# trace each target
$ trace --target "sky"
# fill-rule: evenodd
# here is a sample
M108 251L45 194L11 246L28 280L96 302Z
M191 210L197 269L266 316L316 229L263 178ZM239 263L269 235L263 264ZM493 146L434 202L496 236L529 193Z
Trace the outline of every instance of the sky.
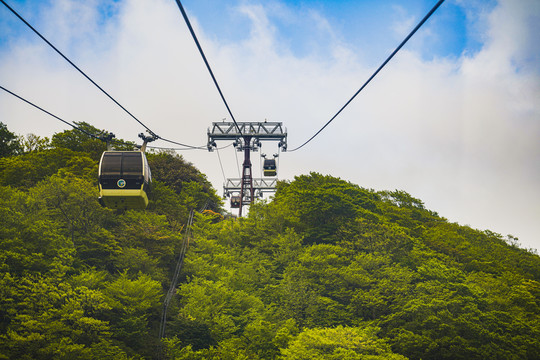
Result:
M446 0L428 21L378 75L325 130L301 150L279 154L279 179L289 180L312 171L338 177L369 189L380 190L403 190L423 201L426 207L453 222L518 238L523 248L540 249L540 40L540 0ZM229 0L186 0L182 1L235 119L240 122L279 121L287 128L289 150L306 141L342 107L434 5L436 0ZM214 121L231 121L174 0L31 0L4 0L129 111L161 137L196 146L207 145L207 130ZM67 121L83 121L116 134L117 138L133 141L145 129L105 96L16 18L4 5L0 4L0 84ZM5 93L0 91L0 122L19 135L33 134L49 137L70 127ZM221 195L224 178L239 178L240 155L231 146L216 152L194 150L177 152L202 171ZM254 174L260 176L260 153L253 153ZM277 144L263 143L262 153L277 153ZM161 140L155 146L171 146Z

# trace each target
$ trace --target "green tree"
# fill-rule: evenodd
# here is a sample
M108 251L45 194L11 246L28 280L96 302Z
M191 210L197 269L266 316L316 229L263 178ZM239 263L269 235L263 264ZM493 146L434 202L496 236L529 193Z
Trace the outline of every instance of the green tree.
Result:
M39 182L57 173L61 170L76 176L82 176L89 180L97 181L97 163L83 154L60 148L61 149L50 149L43 151L26 153L19 156L4 158L0 158L0 185L9 185L20 188L30 188L34 186Z
M136 279L131 280L125 271L115 280L106 285L103 291L105 295L107 304L111 307L109 317L114 338L125 344L125 349L128 354L144 353L149 351L153 347L157 347L157 341L149 341L150 335L149 317L153 316L157 317L162 291L160 283L151 279L148 275L140 273Z
M260 319L264 306L260 299L251 295L244 291L233 290L220 281L216 282L195 278L191 282L181 285L179 292L183 305L179 316L206 324L214 341L219 342L237 335L242 334L245 328L249 323Z
M106 143L95 138L89 135L90 134L98 136L106 131L100 130L84 122L75 122L78 128L83 130L83 131L76 129L67 130L53 135L51 141L51 146L55 148L62 148L69 149L76 152L86 153L91 158L96 161L100 159L101 153L107 149Z
M31 133L25 137L21 139L22 146L24 152L29 152L42 151L48 149L50 146L50 142L49 138L45 137L41 137Z
M34 196L9 187L0 187L0 215L2 219L0 226L0 268L2 272L21 275L27 273L64 273L71 267L73 260L73 244L60 228L60 224L50 218Z
M76 235L86 234L98 228L100 222L104 221L109 212L101 207L96 200L97 198L97 190L92 184L80 178L68 176L64 177L56 176L52 176L32 189L32 194L50 216L62 222L73 242Z
M6 327L6 331L0 335L0 354L9 359L95 359L98 355L105 359L126 358L125 353L111 342L111 332L107 322L99 319L109 308L102 293L85 287L72 288L69 284L58 279L36 275L20 277L15 277L5 274L2 278L2 288L6 296L2 296L2 308L10 314L10 320Z
M338 326L334 328L323 328L307 329L300 333L297 338L290 342L287 348L282 350L283 358L289 360L309 360L313 359L334 360L381 360L385 359L396 360L405 360L408 358L392 352L389 345L382 339L379 339L376 335L377 329L370 327L348 327Z
M152 178L165 184L177 194L181 196L183 203L190 209L199 209L206 205L210 209L217 211L221 210L222 200L219 198L204 174L201 173L193 164L186 162L182 156L173 154L169 152L160 152L156 154L149 153L147 157L152 173Z
M0 122L0 158L5 157L16 155L21 153L23 148L17 136L13 133L9 131L6 125Z
M182 233L172 231L165 215L160 215L146 211L139 211L129 210L116 218L116 225L112 230L116 240L122 248L142 249L153 259L158 260L161 265L166 268L170 267L173 268L176 254L178 254L181 243Z
M375 201L378 197L374 194L355 185L329 176L325 176L312 172L309 176L304 175L296 177L294 182L287 184L281 184L275 196L275 200L277 204L287 209L287 222L296 228L298 233L304 235L304 241L309 242L334 241L338 229L354 219L361 208L365 211L377 212Z

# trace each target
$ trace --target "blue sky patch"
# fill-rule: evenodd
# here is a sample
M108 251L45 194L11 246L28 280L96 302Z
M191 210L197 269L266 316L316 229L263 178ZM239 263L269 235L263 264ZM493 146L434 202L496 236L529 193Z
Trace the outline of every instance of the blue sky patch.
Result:
M313 56L324 57L337 45L344 45L352 49L359 57L370 65L374 65L393 50L434 5L436 1L420 0L407 0L379 1L375 0L353 1L323 1L319 0L289 1L267 1L263 2L249 1L225 2L213 0L184 1L184 6L191 16L195 16L207 35L220 42L231 43L241 41L249 37L252 26L251 20L239 11L240 6L262 6L274 30L278 49L290 52L298 57ZM420 52L423 58L447 57L458 58L464 53L470 55L478 52L483 46L480 37L475 36L474 24L478 21L479 14L470 10L468 15L463 7L455 1L447 0L411 40L408 48ZM477 1L476 9L493 8L495 2L491 0Z

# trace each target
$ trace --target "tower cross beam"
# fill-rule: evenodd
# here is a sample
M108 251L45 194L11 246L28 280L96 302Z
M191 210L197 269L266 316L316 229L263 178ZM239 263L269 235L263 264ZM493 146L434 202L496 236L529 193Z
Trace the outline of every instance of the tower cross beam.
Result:
M212 151L216 141L223 140L236 140L244 137L245 136L249 136L258 141L280 141L280 147L286 150L287 131L283 127L281 122L237 122L238 127L232 122L213 122L212 127L208 129L208 147L210 151Z

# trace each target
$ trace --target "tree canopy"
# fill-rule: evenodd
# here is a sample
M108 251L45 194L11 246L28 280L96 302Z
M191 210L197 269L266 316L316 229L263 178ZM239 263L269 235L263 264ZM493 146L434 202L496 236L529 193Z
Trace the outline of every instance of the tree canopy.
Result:
M103 144L85 134L65 132L53 135L51 141L28 136L26 143L3 127L11 141L18 140L20 146L0 158L0 359L389 359L538 359L540 349L540 259L535 252L518 247L514 238L449 222L404 191L374 191L331 176L314 173L298 176L293 181L280 182L274 199L253 203L246 218L224 218L219 197L203 174L177 154L163 152L147 154L155 182L148 209L120 211L100 207L97 200L97 165ZM180 282L168 309L165 336L160 340L159 333L164 299L175 273L190 211L201 209L210 204L211 210L196 214L188 250L179 274Z

